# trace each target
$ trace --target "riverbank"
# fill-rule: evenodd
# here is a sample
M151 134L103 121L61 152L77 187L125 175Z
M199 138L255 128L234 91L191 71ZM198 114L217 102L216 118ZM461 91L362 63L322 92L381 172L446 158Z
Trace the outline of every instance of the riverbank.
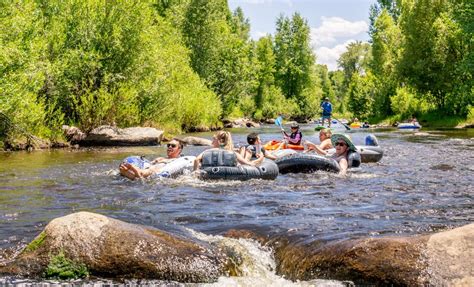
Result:
M16 138L2 141L1 138L6 138L4 135L0 136L0 150L14 151L40 149L63 148L78 147L77 142L71 141L71 136L65 132L63 136L57 137L53 140L38 137L21 130ZM424 128L443 129L453 129L474 128L474 114L470 114L467 118L454 116L443 116L436 112L419 115L418 120ZM253 119L243 118L238 118L234 119L226 119L222 120L221 125L209 127L202 126L190 129L188 132L205 132L217 130L224 128L258 128L262 125L269 124L274 124L274 119L268 119L261 121L257 121ZM392 127L397 122L402 122L407 119L402 119L401 115L397 115L382 119L377 119L369 123L373 126L380 127ZM170 133L164 130L163 140L171 139L175 136L186 134L186 132L178 134ZM345 114L341 115L335 115L334 119L341 119L350 118L350 115Z

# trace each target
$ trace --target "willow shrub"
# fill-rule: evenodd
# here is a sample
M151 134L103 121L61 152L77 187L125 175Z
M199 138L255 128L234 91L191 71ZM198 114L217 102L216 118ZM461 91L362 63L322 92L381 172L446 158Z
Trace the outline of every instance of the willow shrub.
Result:
M35 114L27 119L18 117L18 122L33 127L37 125L44 129L48 126L59 125L63 123L76 124L87 131L101 124L116 124L120 126L127 126L139 124L167 128L171 133L198 126L216 126L221 112L220 103L215 94L208 90L189 66L189 53L182 43L179 32L158 15L150 3L130 1L55 1L45 2L13 1L2 4L1 21L2 39L2 54L0 59L2 76L0 86L3 95L0 104L3 111L22 112L14 109L19 106Z
M391 109L401 118L399 119L409 118L411 115L425 113L435 108L434 105L427 102L419 95L418 96L416 92L413 88L405 87L401 87L396 89L396 94L390 97L391 105Z
M61 115L55 112L53 105L48 106L37 96L47 78L43 68L47 66L41 52L47 48L45 38L40 37L41 26L38 21L38 17L35 13L36 8L33 2L2 1L0 5L0 50L0 111L2 115L0 119L0 141L7 141L11 142L15 139L24 138L25 134L33 134L50 138L58 138L60 125L57 129L48 129L48 123L60 123L62 119Z

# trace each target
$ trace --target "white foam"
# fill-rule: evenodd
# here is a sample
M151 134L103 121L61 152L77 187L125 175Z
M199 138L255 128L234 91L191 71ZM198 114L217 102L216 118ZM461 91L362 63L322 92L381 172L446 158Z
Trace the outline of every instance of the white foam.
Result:
M253 286L270 286L279 287L308 286L331 287L348 286L343 282L332 280L323 280L317 279L309 281L298 281L294 282L286 279L280 276L275 273L276 265L271 249L261 246L257 241L246 239L236 239L219 236L206 235L201 233L190 230L191 233L199 239L207 242L221 244L231 248L239 254L242 260L241 268L243 273L240 277L231 276L229 277L220 277L217 282L208 284L200 284L200 286L224 287Z

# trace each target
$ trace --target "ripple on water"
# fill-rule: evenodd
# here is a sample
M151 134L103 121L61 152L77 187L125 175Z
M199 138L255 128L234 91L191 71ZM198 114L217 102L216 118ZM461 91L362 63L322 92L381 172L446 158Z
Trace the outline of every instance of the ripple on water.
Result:
M411 235L467 224L474 220L473 207L473 157L474 141L471 136L462 138L449 133L445 136L417 135L385 131L375 131L385 153L381 163L365 164L345 177L330 173L318 172L311 174L288 174L279 176L275 181L252 180L243 182L237 181L203 181L190 176L184 176L177 179L156 179L132 182L117 175L117 166L121 160L131 154L143 154L151 158L165 154L164 148L160 147L102 150L56 151L52 153L13 153L9 155L0 154L2 165L0 172L0 239L15 237L10 240L0 242L0 248L14 247L31 240L51 219L81 210L96 212L125 221L158 227L181 225L198 231L216 234L238 226L255 226L269 232L289 232L308 239L336 240L347 238L400 234ZM363 144L365 133L352 132L355 144ZM269 139L280 135L267 128L262 136ZM235 143L245 143L246 134L235 134ZM202 148L186 147L185 152L194 155L200 152ZM317 142L316 138L307 130L308 138Z

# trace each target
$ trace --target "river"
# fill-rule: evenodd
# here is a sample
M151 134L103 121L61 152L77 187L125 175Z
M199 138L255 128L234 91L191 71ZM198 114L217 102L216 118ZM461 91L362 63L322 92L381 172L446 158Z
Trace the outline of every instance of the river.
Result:
M128 155L144 155L150 159L165 154L165 147L152 147L73 149L29 152L0 152L0 250L0 260L8 254L20 249L37 235L51 219L79 211L91 211L128 222L141 224L169 230L178 225L206 235L219 235L230 229L247 229L272 236L284 235L299 241L310 242L316 240L328 241L372 236L401 235L407 236L434 232L468 224L474 220L474 130L437 130L417 132L388 129L369 131L377 136L385 154L380 163L364 164L345 177L325 172L280 175L275 181L254 180L245 182L204 182L188 176L177 179L150 180L133 182L117 176L118 163ZM292 283L273 273L271 251L246 241L242 246L250 255L254 270L241 279L221 278L216 286L249 285L274 285L286 286ZM258 130L263 141L281 137L276 128L264 127ZM311 282L297 282L296 285L339 286L344 282L315 280ZM235 129L233 133L235 143L244 145L248 129ZM367 131L349 131L355 144L363 144ZM319 142L310 125L303 127L304 137L314 142ZM184 154L197 155L205 147L185 147ZM197 136L210 137L211 133L202 133Z

